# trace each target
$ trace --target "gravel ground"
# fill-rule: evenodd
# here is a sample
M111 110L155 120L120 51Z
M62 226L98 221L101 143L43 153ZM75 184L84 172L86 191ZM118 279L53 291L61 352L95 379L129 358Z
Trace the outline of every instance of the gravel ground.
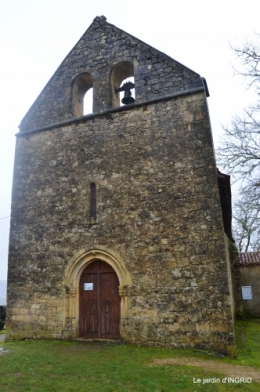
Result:
M155 359L152 365L183 365L199 367L212 372L221 373L230 377L251 377L253 381L260 383L260 370L254 369L253 367L238 365L232 365L230 364L217 362L209 360L202 360L194 358L181 358L175 357L177 358Z

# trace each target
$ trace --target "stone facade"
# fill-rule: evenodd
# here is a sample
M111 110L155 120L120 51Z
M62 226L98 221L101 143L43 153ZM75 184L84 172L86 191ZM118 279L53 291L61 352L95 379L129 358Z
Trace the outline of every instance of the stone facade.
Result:
M232 307L230 268L225 242L211 132L203 79L198 74L105 21L104 17L98 17L69 54L23 119L17 139L13 186L8 279L8 308L7 335L9 339L18 339L26 337L75 339L78 335L79 304L79 279L84 268L93 260L100 259L111 265L117 273L120 282L121 310L120 335L126 341L171 347L196 347L218 350L234 356L235 350ZM136 104L119 107L116 91L124 77L135 76ZM92 85L94 90L93 113L84 117L81 112L82 96ZM96 217L90 215L90 193L93 182L96 186Z

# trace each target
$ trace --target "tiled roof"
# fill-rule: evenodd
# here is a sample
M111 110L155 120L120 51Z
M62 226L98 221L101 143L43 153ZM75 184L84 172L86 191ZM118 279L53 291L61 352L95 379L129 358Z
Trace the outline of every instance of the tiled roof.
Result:
M246 253L238 253L238 265L253 265L260 264L260 252L250 252Z

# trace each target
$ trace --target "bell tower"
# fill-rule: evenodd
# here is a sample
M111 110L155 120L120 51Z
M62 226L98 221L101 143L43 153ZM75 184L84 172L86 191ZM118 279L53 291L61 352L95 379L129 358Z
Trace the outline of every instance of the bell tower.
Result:
M233 302L227 241L224 231L207 101L208 92L205 79L184 65L111 24L103 17L97 17L61 64L22 120L17 138L13 186L9 257L7 334L9 339L34 338L50 338L75 339L80 336L110 336L119 337L134 343L175 347L196 347L216 350L231 355L235 353L233 322ZM84 116L83 104L84 97L88 91L93 91L93 112ZM120 105L122 91L124 96Z

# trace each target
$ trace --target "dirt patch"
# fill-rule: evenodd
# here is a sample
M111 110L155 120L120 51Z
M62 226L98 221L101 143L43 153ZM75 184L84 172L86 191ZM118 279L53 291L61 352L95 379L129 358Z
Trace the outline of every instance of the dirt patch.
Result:
M2 347L0 347L0 355L3 354L9 353L10 351L11 350L7 350Z
M217 362L209 360L202 360L194 358L182 358L174 357L176 358L156 359L154 360L153 365L182 365L198 367L205 369L203 370L219 373L221 373L230 377L246 377L244 378L250 377L253 381L260 382L260 371L248 366L236 365L232 365L230 364Z

